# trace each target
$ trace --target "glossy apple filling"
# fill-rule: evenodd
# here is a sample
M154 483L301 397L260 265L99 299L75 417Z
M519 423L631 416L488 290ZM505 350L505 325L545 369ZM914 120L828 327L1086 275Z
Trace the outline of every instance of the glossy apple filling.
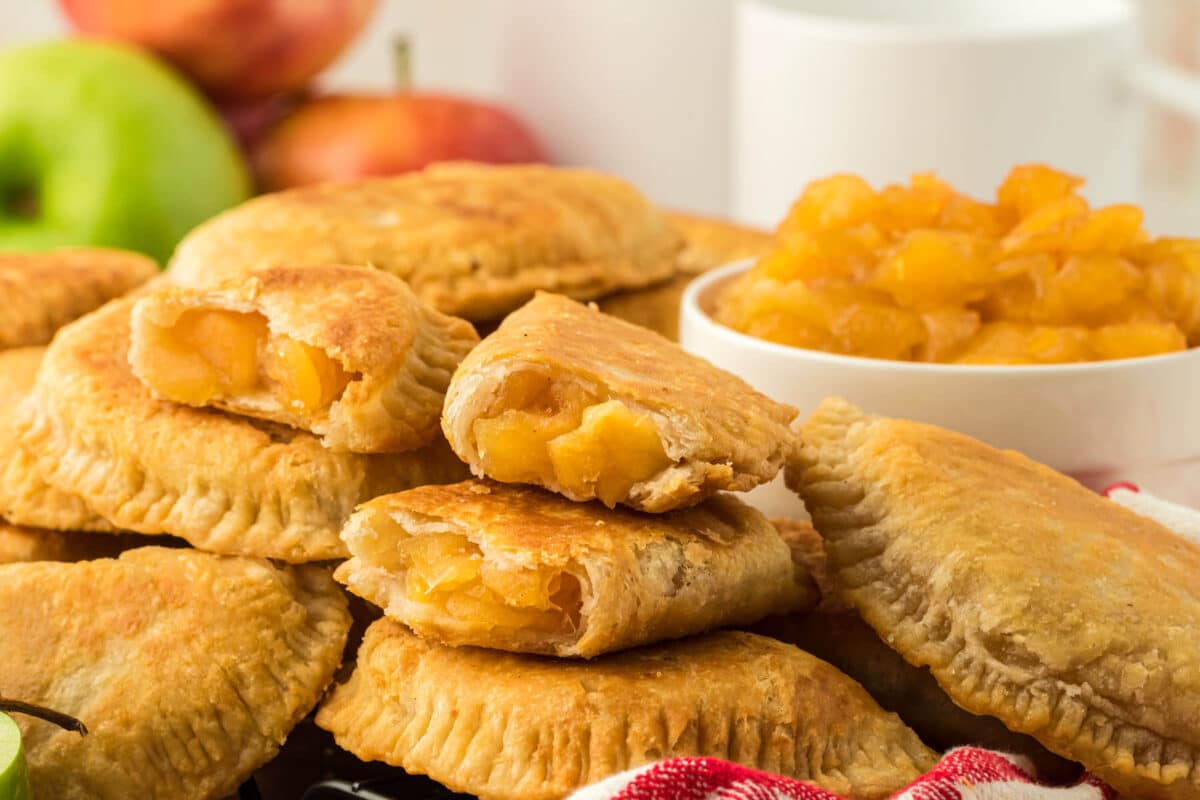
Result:
M431 607L442 615L476 625L482 624L495 629L530 630L556 635L570 635L578 629L582 606L581 585L577 577L559 568L532 567L501 559L485 559L480 547L461 534L449 532L410 535L397 523L385 518L376 518L375 526L395 526L395 534L360 542L356 547L372 550L364 555L369 562L402 576L406 600ZM382 552L384 541L397 543Z
M156 390L170 399L191 404L203 404L218 398L261 394L265 392L286 408L307 413L325 409L340 397L351 377L322 350L269 330L266 318L259 314L207 309L184 311L170 327L153 326L154 346L143 366L146 378Z
M673 463L665 451L653 418L633 411L619 401L598 398L573 385L559 385L534 375L521 375L508 383L501 413L476 420L472 430L487 474L498 481L536 484L558 488L577 497L594 496L610 507L627 497L632 486L650 478Z

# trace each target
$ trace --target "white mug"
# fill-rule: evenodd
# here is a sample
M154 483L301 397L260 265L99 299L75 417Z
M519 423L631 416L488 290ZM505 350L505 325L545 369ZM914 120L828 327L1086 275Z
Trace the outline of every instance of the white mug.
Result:
M1148 61L1137 50L1136 12L1126 0L740 0L735 23L732 158L733 213L746 221L774 227L806 183L842 170L859 174L876 186L905 180L915 172L933 170L959 189L988 198L1013 164L1041 161L1085 177L1089 199L1098 203L1137 201L1142 124L1139 94L1193 116L1200 115L1200 91L1184 73Z

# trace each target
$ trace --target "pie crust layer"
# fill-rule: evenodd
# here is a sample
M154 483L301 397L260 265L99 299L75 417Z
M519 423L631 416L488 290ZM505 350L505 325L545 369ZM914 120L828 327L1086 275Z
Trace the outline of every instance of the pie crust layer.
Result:
M494 166L462 163L437 165L404 176L304 187L262 196L237 207L200 226L181 243L167 271L174 281L191 286L210 286L227 277L270 266L337 264L370 265L404 279L422 299L444 312L478 321L499 319L543 288L584 299L660 282L674 275L682 242L663 214L629 184L598 172L542 166Z
M123 800L127 798L223 798L232 795L247 777L275 754L291 730L317 702L339 665L350 621L345 598L326 570L315 567L276 568L264 560L217 556L192 550L148 547L130 551L118 558L67 564L46 562L0 566L0 694L53 708L81 719L90 731L85 738L47 723L19 716L34 795L59 800Z
M869 416L842 400L826 399L801 430L804 443L788 473L824 539L843 596L883 638L912 664L926 666L956 704L973 713L995 716L1012 730L1035 736L1049 751L1076 760L1129 797L1179 799L1200 797L1200 583L1200 547L1014 452L996 450L968 437L928 425Z
M55 487L77 494L117 527L145 534L172 533L205 550L299 562L345 557L346 553L337 531L358 503L377 495L431 483L461 480L466 471L441 440L420 450L397 454L370 455L330 452L314 435L283 426L157 400L132 374L128 360L130 299L120 299L63 329L48 350L30 402L23 404L19 422L21 443L36 459L38 471Z
M0 294L4 299L5 311L0 317L0 349L46 344L61 326L144 283L158 272L157 264L151 259L135 252L97 248L71 248L38 253L0 253Z
M424 447L439 437L439 420L444 394L455 367L479 339L468 322L439 313L424 303L397 277L366 267L331 266L314 268L269 268L211 290L183 289L167 286L140 299L133 308L130 359L134 374L160 397L194 406L210 406L311 431L331 450L359 452L398 452Z
M738 378L685 351L660 336L559 295L541 294L510 317L460 363L447 394L442 424L451 446L476 474L504 482L538 484L579 502L596 498L611 507L619 503L654 514L692 505L721 490L745 491L774 477L792 448L794 436L788 425L797 412L760 394Z
M720 632L580 662L443 646L424 640L387 618L368 628L352 678L334 690L318 711L317 724L333 733L339 745L365 760L380 760L488 800L551 800L628 768L674 756L711 756L810 781L838 794L855 798L884 798L934 764L935 757L897 717L881 710L859 685L827 664L791 646L749 633Z
M606 508L597 503L576 503L538 489L472 480L446 486L423 487L370 500L351 517L341 534L353 557L335 572L339 581L421 635L451 645L472 645L509 651L588 657L725 626L754 622L768 615L813 607L819 598L809 575L793 566L790 552L770 523L757 511L726 494L689 509L656 516Z

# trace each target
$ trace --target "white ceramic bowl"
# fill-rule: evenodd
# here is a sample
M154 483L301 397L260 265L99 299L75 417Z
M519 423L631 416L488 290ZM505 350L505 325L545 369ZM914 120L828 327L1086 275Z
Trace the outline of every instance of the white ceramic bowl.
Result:
M933 423L963 432L999 447L1016 449L1097 489L1122 479L1168 499L1200 507L1200 349L1165 355L1102 362L1041 366L970 366L903 362L837 355L767 342L735 331L716 322L710 315L722 287L751 265L743 260L703 275L690 284L682 300L679 341L687 349L736 374L767 395L798 408L803 420L825 396L839 395L871 412ZM751 500L769 514L794 513L803 508L779 481L756 491Z

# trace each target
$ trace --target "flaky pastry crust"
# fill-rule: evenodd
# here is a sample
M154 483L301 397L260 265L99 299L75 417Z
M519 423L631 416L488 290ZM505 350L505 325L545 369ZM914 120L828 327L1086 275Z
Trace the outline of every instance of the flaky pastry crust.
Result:
M442 425L451 446L477 476L495 477L476 442L475 425L480 418L504 411L507 386L517 376L534 374L553 384L572 385L605 400L615 400L634 412L651 417L669 462L665 468L633 485L619 502L640 510L658 513L694 504L719 491L745 491L774 478L793 446L794 435L789 425L797 410L763 396L740 379L687 352L658 335L561 296L543 293L512 315L465 358L456 373L447 394ZM544 487L581 501L596 497L549 480Z
M336 571L338 581L422 635L452 645L473 645L509 651L588 657L725 626L753 622L767 615L810 608L818 601L815 586L805 571L794 568L788 548L762 514L729 495L720 495L690 509L654 516L606 508L597 503L576 503L538 489L473 480L451 485L423 487L370 500L351 517L341 535L353 556ZM487 619L462 618L412 596L406 587L406 569L394 563L403 538L457 533L478 548L485 568L515 569L521 575L562 574L579 583L580 593L560 609L564 627L555 631L499 627Z
M350 621L344 596L325 570L317 567L276 568L264 560L217 556L192 550L149 547L126 552L120 558L65 564L48 562L0 566L0 695L48 706L81 719L90 731L85 738L40 721L19 717L35 796L63 800L123 800L127 798L225 798L278 750L294 725L317 703L340 661Z
M285 427L157 400L132 374L128 361L130 299L114 302L63 329L49 348L29 402L23 404L19 423L22 446L35 457L38 470L54 487L75 493L118 527L141 533L176 535L205 550L299 562L340 558L346 554L337 532L357 504L370 497L427 483L460 480L466 471L441 440L421 450L397 454L371 455L331 452L313 435Z
M317 724L332 732L340 745L364 759L384 761L488 800L551 800L610 775L660 758L709 755L809 781L852 798L883 798L934 764L935 757L897 717L880 709L861 687L832 667L791 646L748 633L720 632L612 655L589 662L573 662L432 644L386 618L368 628L352 678L332 692L318 712Z
M209 291L167 286L140 299L133 308L130 360L134 374L154 389L147 377L147 362L156 355L151 334L155 328L168 328L189 310L211 309L263 315L272 331L326 352L351 378L340 395L329 407L312 413L275 401L266 391L248 396L218 396L208 403L215 407L312 431L331 449L356 452L400 452L428 445L439 437L439 420L444 395L454 368L479 339L469 322L440 313L421 301L403 281L384 272L364 267L271 267L248 277L237 277Z
M802 428L803 445L788 473L823 537L844 597L887 642L913 664L927 666L951 699L970 712L995 716L1013 730L1032 735L1053 752L1077 761L1127 795L1143 798L1200 798L1200 586L1200 548L1152 521L1136 515L1016 452L996 450L961 434L912 422L872 417L842 400L828 399Z
M629 184L598 172L542 166L495 166L463 163L436 165L409 175L304 187L258 197L201 225L181 243L169 267L169 276L183 285L209 286L225 278L269 266L336 264L370 265L406 280L421 298L442 311L477 321L499 319L542 289L588 299L619 290L649 285L672 277L681 242L665 217Z

